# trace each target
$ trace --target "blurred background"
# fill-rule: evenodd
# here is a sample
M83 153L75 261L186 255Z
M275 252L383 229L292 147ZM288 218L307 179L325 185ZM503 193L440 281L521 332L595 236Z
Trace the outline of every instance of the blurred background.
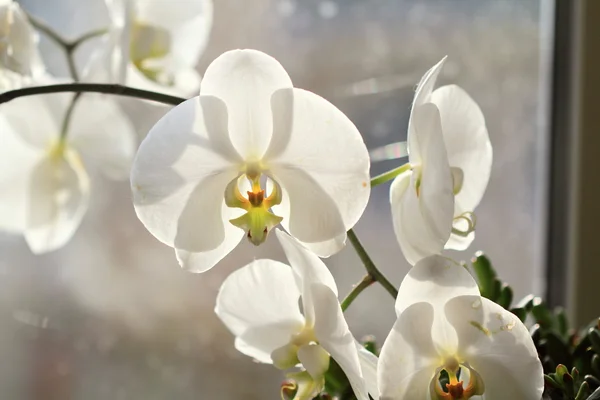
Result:
M284 65L296 86L316 92L334 103L357 125L370 149L406 139L406 127L414 89L422 74L445 55L450 56L437 84L455 83L465 88L484 110L494 151L494 165L488 190L477 211L477 238L468 251L448 254L467 261L477 249L488 253L502 278L513 286L516 300L530 293L543 295L545 287L549 132L548 113L550 53L554 20L550 0L252 0L215 0L213 28L208 46L197 67L201 73L216 56L232 48L255 48L271 54ZM233 338L213 313L216 293L223 279L232 271L255 258L265 257L283 260L281 248L273 237L257 250L245 241L214 269L198 276L179 269L172 250L149 234L134 214L128 182L110 182L95 174L91 207L73 240L61 250L39 257L32 255L21 237L0 234L0 390L2 399L86 399L277 399L283 375L271 366L255 364L233 348ZM389 184L374 188L368 208L355 230L378 266L398 286L408 269L393 233L388 200ZM107 25L108 17L103 0L21 0L21 6L70 38ZM392 300L382 288L374 284L349 309L346 316L356 338L373 333L381 344L395 319ZM327 260L344 296L365 272L351 247ZM122 100L138 130L140 140L168 108ZM63 52L42 35L41 45L45 60L53 74L67 74ZM372 164L373 176L401 164L406 160L389 160ZM89 42L78 55L81 65L97 43Z

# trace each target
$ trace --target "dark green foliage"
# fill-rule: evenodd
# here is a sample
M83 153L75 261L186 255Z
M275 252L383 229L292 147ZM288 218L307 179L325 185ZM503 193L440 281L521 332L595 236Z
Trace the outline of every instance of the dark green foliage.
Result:
M544 399L557 400L600 400L600 321L593 321L584 329L578 332L570 327L563 308L549 309L538 296L529 295L511 307L512 291L509 286L498 278L491 262L483 253L478 252L471 261L472 267L482 295L500 305L514 314L522 321L528 320L534 323L530 331L544 369L545 377Z

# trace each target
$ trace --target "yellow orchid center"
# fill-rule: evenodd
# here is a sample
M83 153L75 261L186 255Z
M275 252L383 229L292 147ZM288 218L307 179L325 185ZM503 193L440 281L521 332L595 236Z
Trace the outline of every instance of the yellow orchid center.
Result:
M432 381L432 398L438 400L465 400L477 395L482 395L484 392L484 385L480 375L475 370L464 363L460 363L456 357L449 357L444 360L443 365L438 373Z
M61 138L57 140L51 144L48 150L48 154L51 160L55 161L59 161L65 157L65 153L67 150L68 145L67 147L66 141Z
M282 199L282 192L281 188L275 181L271 192L267 197L266 190L261 187L261 174L254 171L252 173L248 172L230 182L227 187L225 193L225 202L229 207L240 208L247 212L243 215L229 221L235 226L244 230L249 241L255 245L260 245L265 241L269 232L282 221L282 217L277 216L270 211L271 207L280 204ZM251 190L246 192L246 197L242 194L239 188L240 180L247 179L251 182Z
M133 23L130 34L130 58L135 67L147 78L162 85L171 86L174 84L174 76L166 70L164 63L164 58L171 52L171 35L166 29L144 23L144 22L137 21Z

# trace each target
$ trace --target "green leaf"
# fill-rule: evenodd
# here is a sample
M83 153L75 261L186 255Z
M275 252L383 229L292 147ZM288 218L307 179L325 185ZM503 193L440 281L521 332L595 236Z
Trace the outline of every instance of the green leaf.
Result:
M497 303L501 293L502 283L499 279L495 278L493 281L492 290L489 299Z
M600 354L600 331L597 330L599 329L594 328L590 328L589 332L588 330L588 335L590 339L592 347L597 354Z
M594 376L592 375L587 375L584 377L584 381L586 381L592 389L593 388L599 388L600 386L600 380Z
M566 338L568 335L568 323L565 311L562 307L558 307L555 309L555 313L556 327L558 331L562 336Z
M543 340L540 341L540 344L543 344L547 354L550 358L556 362L563 364L571 365L572 359L569 349L567 345L557 334L552 331L549 331L544 334ZM564 367L564 373L568 373L567 368L563 365L559 365L557 368L557 373L559 373L559 368L561 368L561 373Z
M511 287L505 284L506 285L503 285L500 291L500 294L498 298L497 303L504 308L507 309L509 308L512 302L513 298L513 291Z
M545 304L541 303L535 305L531 308L531 312L536 320L536 321L541 327L545 329L549 329L553 328L554 324L554 317L552 313Z
M494 287L494 283L496 276L496 274L493 268L489 259L481 252L477 252L472 260L471 260L473 268L479 284L480 291L482 296L492 300L494 300L490 297L493 293Z
M546 383L550 386L554 388L560 388L561 386L561 384L556 380L555 375L556 374L545 374L544 377Z
M591 367L595 375L596 375L600 376L600 357L598 354L594 354L592 357L591 362Z
M575 395L574 382L573 377L569 374L565 374L563 377L564 388L566 395L567 393L568 398L573 398Z
M575 400L584 400L589 392L589 384L588 386L587 382L583 382L580 386L580 387L575 398Z
M511 312L518 317L521 321L522 322L524 322L527 316L527 311L523 308L513 308L509 310Z

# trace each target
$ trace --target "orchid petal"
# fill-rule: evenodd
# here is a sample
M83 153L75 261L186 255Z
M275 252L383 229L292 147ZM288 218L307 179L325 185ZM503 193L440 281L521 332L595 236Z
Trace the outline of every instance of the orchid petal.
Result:
M288 343L292 335L299 332L304 326L304 319L299 309L298 302L300 291L296 285L292 271L287 265L271 260L257 260L235 271L226 278L219 291L217 298L215 312L234 335L239 338L238 349L243 352L264 362L270 362L270 354L276 349Z
M308 344L300 346L297 352L297 356L302 365L315 381L321 379L329 368L330 358L329 354L323 349L323 347L317 344Z
M431 334L434 320L434 309L429 303L419 302L411 305L400 314L384 343L380 354L378 368L378 383L381 400L401 400L428 399L430 382L434 377L439 358L434 346Z
M278 89L292 88L292 83L287 73L278 61L264 53L254 50L233 50L223 54L216 59L208 66L201 84L201 95L212 95L222 100L227 106L229 117L229 131L232 143L240 154L246 159L260 159L266 151L271 139L273 131L273 125L271 107L271 97Z
M447 317L458 334L461 355L468 361L470 366L481 376L485 387L484 400L516 399L531 400L540 400L544 389L544 373L534 343L525 325L513 314L488 299L477 296L460 296L449 301L445 308Z
M124 179L129 175L136 148L136 139L134 127L131 122L115 102L105 96L97 95L84 95L78 99L73 112L69 130L67 137L70 145L81 153L84 158L96 163L104 174L113 179Z
M336 295L327 285L316 283L311 285L310 289L314 300L315 308L315 322L314 331L320 345L329 352L332 357L339 365L347 377L358 400L369 400L367 387L362 372L359 357L354 338L349 329Z
M28 210L27 205L30 186L29 177L36 166L44 158L44 153L26 141L11 125L4 114L0 113L0 200L0 228L6 230L18 233L22 233L27 228L27 216ZM10 102L4 106L11 106Z
M225 239L226 226L230 223L223 217L224 192L227 184L237 177L235 154L229 152L231 145L225 133L227 113L218 99L203 99L202 104L197 96L174 108L156 124L141 144L134 162L131 175L131 183L136 213L149 231L163 243L190 252L202 252L217 249Z
M438 76L442 69L447 57L445 57L425 73L416 87L415 94L411 110L411 114L408 125L408 130L407 143L409 155L409 160L413 163L419 162L421 155L421 147L416 140L416 132L413 119L413 115L416 109L422 105L430 101L430 97L436 82Z
M127 63L127 72L126 85L144 90L162 93L174 96L178 96L189 97L198 94L200 89L201 79L200 75L196 70L191 67L183 67L171 72L173 81L171 85L164 85L148 78L134 65L130 62Z
M460 168L464 176L463 183L461 189L455 197L455 216L474 211L481 200L490 178L493 154L492 148L482 111L472 98L461 88L455 85L450 85L436 89L431 96L431 101L439 107L448 157L451 167ZM445 247L459 250L465 250L473 240L474 235L470 234L468 238L459 238L454 234Z
M204 272L210 269L220 261L237 246L245 235L244 231L230 223L224 222L224 235L223 242L215 249L203 252L191 252L175 248L178 262L183 269L191 272L200 273ZM222 206L222 216L225 222L237 218L243 213L242 210L229 208L224 203Z
M289 199L288 207L273 208L284 217L283 225L294 237L307 244L327 242L335 238L343 238L343 234L355 224L363 213L370 196L368 151L360 134L351 121L336 107L318 95L301 89L292 89L293 99L284 98L285 93L278 93L281 100L273 103L273 115L286 115L275 125L281 128L274 131L272 141L265 157L266 164L270 167L273 178L281 184ZM344 242L337 239L333 244L333 251ZM315 146L318 141L321 145Z
M452 176L448 162L442 135L440 116L436 106L428 103L414 110L412 117L417 135L415 139L421 150L421 165L409 176L406 172L395 179L390 192L390 200L392 204L392 214L396 235L407 260L412 264L429 255L440 254L451 233L454 210L454 200ZM409 178L411 183L406 183Z
M436 311L434 321L433 341L441 353L452 353L458 344L458 338L455 331L449 326L444 316L444 307L448 301L454 297L462 295L474 295L479 296L479 290L476 282L467 270L450 259L440 256L430 256L418 262L409 272L401 283L396 301L396 310L397 316L413 304L420 302L426 302L432 305Z
M397 316L412 304L419 302L427 302L433 305L436 310L442 310L446 303L454 297L462 295L480 295L478 285L467 269L448 258L438 255L434 255L419 261L406 275L399 288L395 305Z
M49 95L50 99L45 99L45 97L35 96L13 100L7 104L3 104L1 109L2 115L6 121L12 128L13 132L18 135L31 146L44 151L48 150L58 139L60 133L56 115L61 111L62 107L57 107L55 111L49 107L51 101L58 102L65 104L68 97L57 95ZM31 110L35 110L35 119L31 115Z
M30 183L28 210L28 226L24 236L33 253L39 254L55 250L65 245L72 237L79 225L88 207L89 199L89 178L78 156L68 149L64 158L48 158L41 161L32 172Z
M377 380L377 373L378 357L363 347L360 343L356 342L362 372L365 383L369 394L375 400L379 400L379 390Z
M166 29L171 35L171 53L169 57L174 58L177 65L188 67L194 67L207 44L213 20L213 0L196 0L178 4L170 0L156 0L152 1L136 0L136 17L139 21Z
M292 268L297 287L300 288L302 295L303 311L308 325L312 325L315 317L314 314L316 305L312 296L311 286L315 283L319 283L329 287L337 298L338 292L337 286L331 273L324 263L314 254L304 247L295 239L277 228L276 235L281 245Z

